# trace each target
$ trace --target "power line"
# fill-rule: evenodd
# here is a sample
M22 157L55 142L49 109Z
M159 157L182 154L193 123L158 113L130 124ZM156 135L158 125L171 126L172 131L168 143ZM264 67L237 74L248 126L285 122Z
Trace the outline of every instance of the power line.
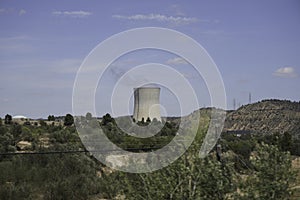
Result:
M103 152L107 152L124 151L144 151L148 150L148 151L152 150L156 150L161 148L163 147L154 147L150 148L127 148L121 149L123 148L117 149L113 149L95 150L90 150L92 151L85 150L81 150L63 151L54 151L36 152L10 152L0 153L0 156L6 156L23 155L37 155L54 154L66 154L83 153L95 153L99 152L99 153ZM169 146L172 147L177 147L175 146Z
M236 152L235 155L238 159L239 160L240 160L245 167L249 170L252 170L252 168L245 163L247 162L244 162L244 160L240 158L240 157ZM221 138L220 139L220 140L223 140L223 143L226 147L227 145L227 148L233 151L234 153L234 151L230 146L230 145L225 143L224 141L227 141Z
M53 154L64 154L71 153L69 154L74 153L84 153L89 151L83 150L75 150L73 151L55 151L39 152L12 152L0 153L0 156L4 156L17 155L36 155Z

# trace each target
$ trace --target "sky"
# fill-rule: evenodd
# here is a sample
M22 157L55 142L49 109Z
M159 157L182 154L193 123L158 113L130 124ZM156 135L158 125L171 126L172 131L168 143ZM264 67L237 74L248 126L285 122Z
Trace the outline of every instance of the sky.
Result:
M300 4L299 0L232 1L143 1L133 0L129 1L63 0L42 1L34 0L0 0L0 117L4 117L7 113L13 116L22 115L32 118L45 118L49 115L64 115L72 112L72 93L77 71L85 58L98 44L113 35L133 28L152 27L161 27L175 30L185 34L194 39L205 48L218 67L224 83L227 99L227 109L234 109L233 101L237 102L235 106L249 104L249 93L251 93L251 103L265 99L286 99L294 101L300 101L300 39ZM157 50L143 50L129 53L119 58L112 63L104 77L99 83L96 96L97 102L97 115L101 116L110 111L110 90L116 83L120 76L133 67L144 63L155 62L171 66L182 74L195 88L201 107L210 106L210 99L203 79L195 74L192 66L180 57L171 53ZM161 101L168 110L168 115L178 115L176 99L167 88L161 91Z

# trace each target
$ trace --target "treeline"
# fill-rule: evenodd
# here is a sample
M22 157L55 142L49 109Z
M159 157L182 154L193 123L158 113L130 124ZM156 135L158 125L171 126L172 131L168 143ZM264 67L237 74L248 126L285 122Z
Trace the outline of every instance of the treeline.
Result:
M177 132L180 124L174 122L164 121L162 122L155 119L152 121L149 119L140 121L135 123L130 117L120 117L116 119L112 118L109 114L104 115L101 121L98 121L98 119L91 117L93 116L88 112L86 116L82 116L75 122L78 129L81 134L82 138L84 134L88 134L85 136L91 140L91 138L97 139L98 131L100 128L107 137L111 141L118 146L124 149L131 151L151 151L162 147L169 143L173 139ZM144 135L147 134L155 135L147 138L134 137L140 135Z
M295 173L291 165L292 158L290 152L294 151L291 144L295 141L287 134L266 136L252 135L245 135L238 137L232 134L223 135L217 143L221 145L222 151L219 160L214 149L205 159L198 158L201 144L207 130L207 126L200 127L196 139L188 150L176 161L167 167L151 173L139 174L126 173L109 169L96 160L87 153L63 153L69 151L84 150L75 127L71 125L65 125L56 126L42 123L38 126L0 123L0 199L98 199L114 199L118 198L131 199L291 199L295 178ZM177 123L166 122L158 133L149 139L134 137L126 134L117 124L121 124L125 128L130 128L128 118L120 119L114 119L108 113L99 121L88 114L81 119L81 126L101 127L112 142L123 148L132 148L141 151L158 148L168 143L175 135L179 127ZM16 151L39 152L46 154L10 155L3 154ZM26 141L31 144L22 149L18 145L20 141ZM161 123L156 121L149 121L140 122L140 126L145 126L151 123ZM46 152L58 152L49 154Z

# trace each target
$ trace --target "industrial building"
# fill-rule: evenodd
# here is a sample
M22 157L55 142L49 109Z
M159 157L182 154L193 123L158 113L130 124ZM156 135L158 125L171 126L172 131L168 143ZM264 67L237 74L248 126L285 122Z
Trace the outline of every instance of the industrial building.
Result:
M138 121L142 121L143 118L146 121L149 117L151 121L155 118L159 121L161 121L160 106L160 99L159 101L160 95L160 88L158 87L141 87L139 88L135 88L134 91L134 112L133 117L136 122Z

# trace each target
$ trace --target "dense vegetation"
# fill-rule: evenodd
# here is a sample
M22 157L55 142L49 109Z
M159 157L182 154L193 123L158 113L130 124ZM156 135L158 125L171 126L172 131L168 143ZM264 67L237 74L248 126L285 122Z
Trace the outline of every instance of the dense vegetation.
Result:
M289 133L274 135L243 135L239 137L234 134L223 134L219 142L222 147L223 152L219 161L214 150L205 159L200 159L198 155L202 139L206 133L209 115L201 115L205 118L200 125L196 139L192 145L182 157L167 167L151 173L139 174L126 173L109 169L85 152L74 126L72 126L74 119L68 116L62 125L56 125L42 121L34 125L29 124L19 125L11 122L7 123L0 122L0 199L93 199L97 198L112 199L118 198L122 199L289 199L294 185L295 173L291 166L291 153L298 155L297 146L298 141L292 138ZM107 136L118 145L126 149L134 148L143 151L158 148L172 140L178 128L178 124L174 122L167 122L162 130L156 135L147 140L127 135L116 125L115 120L108 114L99 122L94 119L93 123L98 123L104 129ZM14 152L40 152L40 154L8 154ZM92 115L88 114L84 119L93 120ZM146 126L149 122L140 122L140 126ZM49 121L55 120L50 116Z

